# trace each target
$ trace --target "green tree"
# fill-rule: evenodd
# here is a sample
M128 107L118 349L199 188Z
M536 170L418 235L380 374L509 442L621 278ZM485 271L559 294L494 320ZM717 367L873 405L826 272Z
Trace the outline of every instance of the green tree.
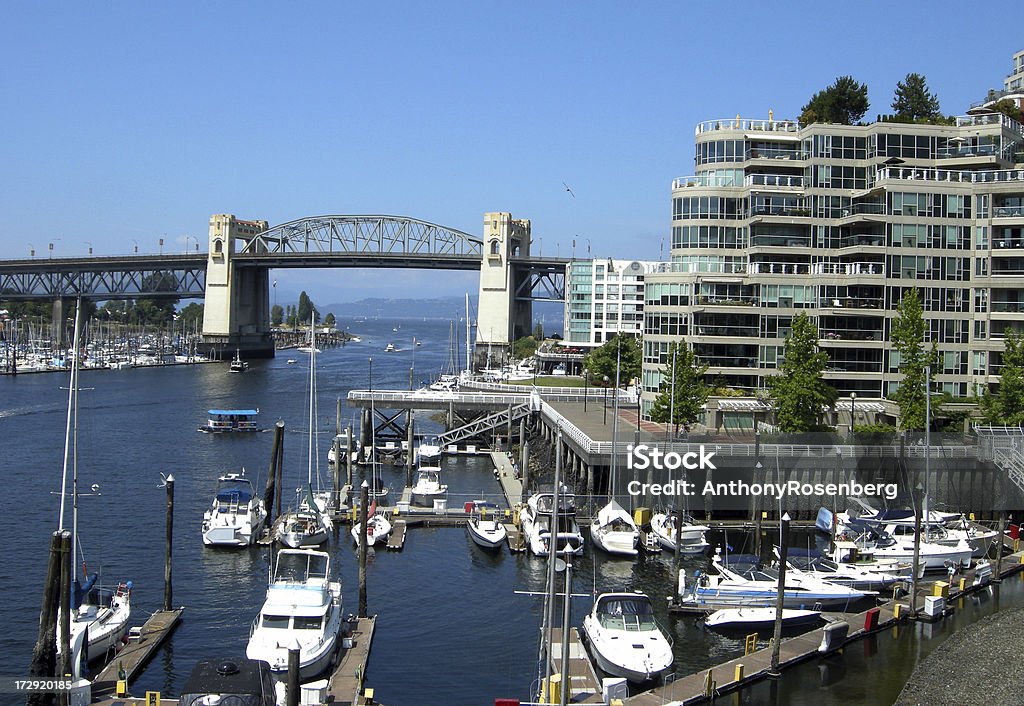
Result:
M1004 98L997 101L989 107L995 111L1003 114L1019 122L1024 123L1024 110L1018 107L1016 101Z
M818 347L818 329L806 313L801 313L792 319L791 334L785 340L784 359L779 368L780 373L766 379L775 411L775 419L780 430L786 433L797 433L821 430L823 410L834 405L837 393L822 377L828 363L828 354Z
M280 326L284 319L284 308L277 304L274 304L271 309L271 324L274 326Z
M201 323L204 315L204 305L194 302L192 302L178 312L178 315L176 320L180 328L188 332L201 327Z
M591 381L602 381L605 376L610 380L609 384L613 385L616 378L616 364L617 352L619 357L619 380L620 386L626 386L635 378L639 376L642 365L640 343L638 339L624 334L614 334L605 344L591 352L585 359L584 365L589 372Z
M704 377L708 369L708 365L701 365L692 349L680 342L670 344L667 361L662 370L662 380L658 395L654 401L651 411L651 420L661 423L672 423L676 435L680 425L688 430L691 425L700 419L705 404L712 390L705 382Z
M869 104L867 94L867 85L859 83L850 76L840 76L830 86L814 94L808 103L803 107L799 120L802 124L825 123L853 124L860 120L867 111Z
M1020 334L1012 330L1008 330L1004 342L1005 348L1001 357L1002 366L1000 370L1001 380L998 388L995 393L987 393L981 399L981 406L987 423L994 425L1016 426L1024 423L1024 342Z
M897 310L897 316L892 323L891 343L898 353L899 359L898 370L904 376L893 398L900 406L899 426L903 430L925 430L927 401L925 388L926 367L935 367L938 357L935 345L927 349L925 343L926 324L918 290L913 289L903 296Z
M533 338L539 342L544 340L544 332L543 323L537 322L534 327L533 332Z
M937 96L929 90L924 76L916 73L908 73L903 81L897 83L891 107L898 119L910 122L935 120L942 117Z
M324 325L330 327L334 327L336 324L336 318L332 312L328 312L323 321Z
M315 306L312 301L308 296L305 291L302 291L299 296L297 315L298 320L301 324L305 324L309 322L312 315L314 318L314 322L318 320L318 315L315 315Z
M532 336L518 338L513 344L513 354L514 358L521 360L532 356L536 351L538 345L536 339Z

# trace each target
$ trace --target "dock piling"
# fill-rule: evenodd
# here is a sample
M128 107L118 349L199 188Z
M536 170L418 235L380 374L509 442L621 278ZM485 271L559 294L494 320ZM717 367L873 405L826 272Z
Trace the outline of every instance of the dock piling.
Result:
M59 637L60 655L57 676L66 676L71 674L70 620L71 610L71 604L70 600L73 558L71 554L71 537L69 532L63 530L59 549L60 557Z
M32 677L53 677L56 666L56 627L59 597L57 593L60 589L61 561L61 544L64 531L55 531L52 535L47 573L40 613L39 631L33 654L29 672ZM27 702L30 706L43 703L47 696L41 692L30 692Z
M277 421L275 425L271 456L264 496L264 504L268 514L267 519L267 525L270 526L274 518L274 506L275 490L277 478L277 467L279 448L283 438L284 421Z
M288 648L288 659L286 693L286 706L298 706L299 702L299 656L301 647L296 639L293 646Z
M345 433L346 449L345 453L346 463L346 483L351 489L352 483L352 431L352 427L348 426Z
M367 587L366 583L367 575L366 565L367 561L368 537L369 483L364 479L361 485L361 498L360 513L362 521L362 536L359 545L359 594L358 617L363 618L367 617Z
M163 610L170 611L172 602L172 563L173 529L174 487L174 477L171 473L166 480L167 495L165 561Z

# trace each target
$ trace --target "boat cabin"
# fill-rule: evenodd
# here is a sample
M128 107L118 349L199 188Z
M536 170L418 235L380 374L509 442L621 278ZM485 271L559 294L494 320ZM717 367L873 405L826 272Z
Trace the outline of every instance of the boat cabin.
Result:
M246 478L234 474L219 478L216 496L217 510L222 513L233 512L244 513L248 511L248 506L254 495L253 487L250 481Z
M206 424L198 430L209 433L238 432L258 432L257 421L258 409L213 409L208 411L208 419Z
M605 594L599 597L594 612L603 627L631 631L652 630L656 626L654 612L649 597L641 593L632 594Z
M204 660L197 663L185 684L178 702L182 706L202 706L213 703L231 704L235 706L274 706L276 702L276 695L269 665L266 661L238 658L215 660Z

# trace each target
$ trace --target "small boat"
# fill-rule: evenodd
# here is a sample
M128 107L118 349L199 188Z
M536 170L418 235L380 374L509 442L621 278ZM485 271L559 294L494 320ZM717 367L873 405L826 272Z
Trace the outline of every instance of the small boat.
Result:
M674 666L674 657L671 644L656 622L650 598L641 592L631 593L607 593L599 595L590 614L583 620L583 631L596 662L603 671L637 684L649 682L663 677Z
M440 468L433 466L421 466L417 472L417 479L411 490L411 496L412 504L423 507L434 507L436 501L446 498L448 486L440 482Z
M467 525L467 532L474 543L485 549L493 549L500 548L507 538L507 532L504 524L500 522L500 510L496 503L484 501L474 501L465 503L465 510L468 516Z
M202 526L202 537L204 545L231 546L249 546L255 541L267 515L263 500L257 496L249 479L244 477L244 468L242 474L230 473L219 477L216 493L212 505L204 514Z
M248 371L249 364L240 358L240 351L236 349L236 356L231 362L229 368L229 372L234 373L240 373Z
M289 365L293 365L297 363L296 359L289 359L285 362Z
M368 542L368 546L374 546L381 541L385 541L392 531L392 526L389 520L382 514L376 513L376 501L371 501L369 512L370 516L366 533ZM361 543L361 539L363 535L362 522L353 525L350 533L357 546Z
M204 660L197 663L182 688L178 703L193 706L216 703L233 704L240 706L276 706L276 692L268 663L263 661L230 657L226 659Z
M710 546L706 539L705 534L710 528L696 523L689 518L670 508L666 513L655 513L651 519L651 528L661 546L670 551L675 552L677 530L675 525L679 525L678 534L680 541L680 553L690 555L703 553Z
M704 621L707 627L718 630L729 631L761 632L774 628L776 620L776 607L740 607L736 608L717 610L706 617ZM784 608L782 612L782 627L789 628L817 626L822 620L820 611L804 609L794 609Z
M394 352L397 350L396 349L393 343L388 343L385 348L385 352Z
M330 556L325 552L297 549L283 549L278 552L275 569L262 607L251 628L246 654L249 659L268 661L271 670L279 674L287 673L289 649L299 648L299 681L308 681L325 671L332 663L341 626L342 614L341 583L330 579Z
M442 451L439 438L435 435L431 435L423 438L416 448L416 459L419 464L424 465L435 465L441 460Z
M197 430L208 433L249 432L259 431L256 421L259 409L210 409L208 413L208 419L206 424Z
M558 509L554 509L554 496L552 492L545 492L534 494L520 512L521 526L531 552L537 556L548 556L553 533L555 538L556 554L582 554L584 541L575 518L575 495L567 491L564 487L559 494Z
M610 500L605 506L601 508L591 522L591 539L595 546L611 554L637 556L637 543L639 539L639 531L631 515L614 500Z

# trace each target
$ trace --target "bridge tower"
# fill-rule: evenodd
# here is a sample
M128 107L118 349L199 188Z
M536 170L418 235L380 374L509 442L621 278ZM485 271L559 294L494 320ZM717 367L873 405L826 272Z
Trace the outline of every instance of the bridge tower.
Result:
M499 366L508 361L512 341L530 334L532 322L532 302L527 299L517 302L516 293L528 278L529 274L511 265L510 258L525 257L530 255L531 235L531 221L513 219L508 212L489 212L484 214L484 239L480 275L477 332L474 353L474 368L479 369L486 366L488 359L492 366Z
M274 347L270 327L270 293L268 269L251 267L239 268L233 261L237 240L246 243L268 228L267 221L245 221L228 214L213 214L209 223L209 241L203 328L203 349L212 356L233 357L237 348L247 358L274 357Z

